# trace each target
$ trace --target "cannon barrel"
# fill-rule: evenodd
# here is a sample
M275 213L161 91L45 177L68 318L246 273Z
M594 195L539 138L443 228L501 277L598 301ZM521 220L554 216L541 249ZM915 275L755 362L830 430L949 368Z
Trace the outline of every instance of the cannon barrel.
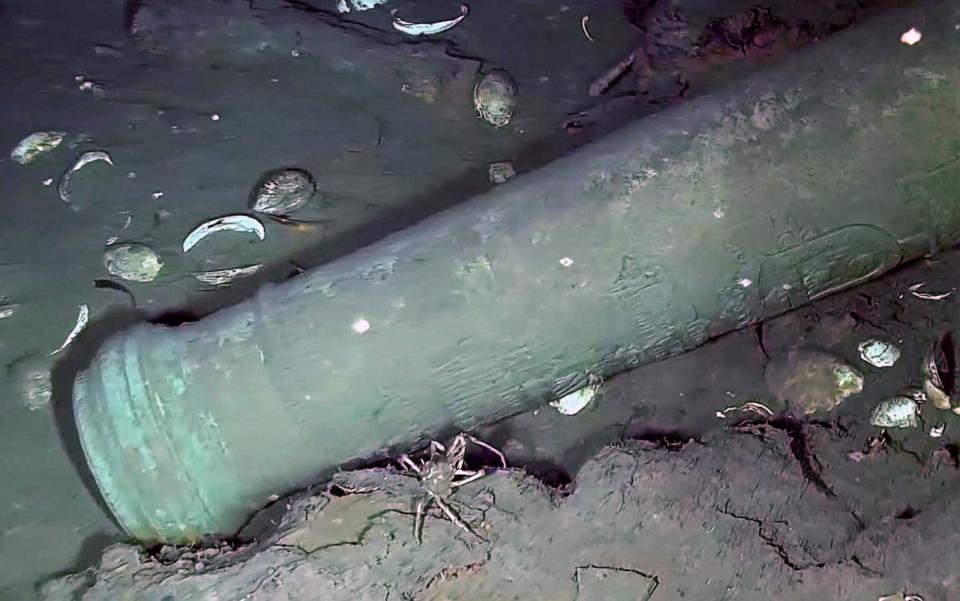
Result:
M84 452L105 499L128 533L142 540L184 542L209 534L230 534L263 504L355 459L378 457L454 430L470 430L569 393L598 378L690 349L713 337L875 277L902 263L960 241L960 59L960 7L952 1L885 16L806 48L709 96L684 102L372 245L278 285L265 287L253 299L179 328L142 324L107 340L96 358L74 385L74 412ZM903 45L899 36L912 25L924 34L919 44Z

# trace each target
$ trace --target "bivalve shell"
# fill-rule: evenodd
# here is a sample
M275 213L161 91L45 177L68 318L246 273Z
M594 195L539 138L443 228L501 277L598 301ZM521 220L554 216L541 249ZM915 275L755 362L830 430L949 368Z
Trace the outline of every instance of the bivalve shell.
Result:
M316 185L311 175L305 170L291 168L274 170L269 172L262 177L251 194L249 206L253 211L266 214L283 216L291 214L310 200L316 191Z
M51 151L57 148L61 143L66 135L64 132L50 131L32 133L19 142L15 148L11 151L11 158L18 163L23 164L28 164L43 154Z
M148 247L138 244L120 244L111 246L105 251L103 261L105 267L111 274L128 281L143 282L151 282L156 279L162 268L163 264L158 254Z
M881 402L871 413L871 424L878 427L891 428L915 428L918 424L919 407L914 399L906 396L898 396Z
M506 126L511 120L516 105L518 92L517 86L510 74L500 68L482 75L475 85L473 96L474 105L480 117L496 127Z
M861 359L865 362L875 367L882 368L892 367L896 363L900 356L900 350L894 345L886 341L875 339L871 339L861 343L858 347Z

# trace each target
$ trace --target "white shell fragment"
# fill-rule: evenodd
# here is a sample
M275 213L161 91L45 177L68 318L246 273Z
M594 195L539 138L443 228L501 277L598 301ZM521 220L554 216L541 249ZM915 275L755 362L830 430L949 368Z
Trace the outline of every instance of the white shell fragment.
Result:
M574 392L550 403L560 414L571 416L578 413L591 403L594 398L595 392L591 388L587 387Z
M372 326L368 320L362 317L358 317L351 325L351 329L358 334L364 334L370 330Z
M11 152L11 159L22 165L28 164L43 154L51 151L57 148L61 143L66 135L64 132L48 131L32 133L19 142Z
M73 328L59 348L49 354L52 356L59 353L66 349L86 326L89 320L89 307L85 304L79 305L79 313L75 324Z
M942 381L934 354L930 353L924 360L923 370L924 376L923 391L924 395L937 409L946 410L951 410L954 406L950 395L945 389Z
M12 316L20 309L21 305L18 303L7 303L3 304L0 304L0 320L8 318Z
M104 151L96 150L98 151L89 151L82 154L69 169L70 172L74 172L79 170L89 163L99 161L104 161L111 165L114 164L109 154Z
M248 266L206 271L194 274L195 279L206 284L216 286L226 285L236 279L252 275L261 269L262 264L254 264Z
M265 240L265 229L261 222L251 216L238 214L221 217L204 222L189 233L182 243L182 252L187 252L208 235L219 232L229 231L253 233L261 240Z
M420 36L435 35L446 31L453 28L458 24L468 15L469 9L467 5L461 3L460 10L460 15L451 19L432 22L419 23L407 21L397 16L397 11L395 8L391 13L393 20L393 28L402 33L413 36Z
M111 274L128 281L143 282L151 282L156 279L164 264L157 253L150 248L139 244L122 244L118 245L110 245L104 254L103 261L104 266Z
M879 597L877 601L925 601L920 595L912 594L898 593L893 595L887 595Z
M355 11L358 12L364 11L372 9L389 1L390 0L339 0L337 7L338 12L342 14Z
M548 404L557 410L560 414L569 416L576 415L589 405L596 397L600 390L601 386L599 382L593 382Z
M918 424L918 414L919 410L917 402L912 398L904 396L898 396L881 402L873 411L871 415L871 424L878 427L889 428L915 428Z
M63 202L70 203L69 183L73 173L78 171L91 162L103 161L112 166L114 164L111 158L107 152L98 150L85 152L73 163L61 177L58 186L58 193L60 198Z
M776 413L764 404L756 401L749 401L737 406L730 406L715 412L716 418L725 419L727 415L732 412L740 412L753 413L765 417L774 417Z
M874 367L883 368L891 367L896 363L900 356L900 351L897 347L890 343L879 339L872 339L861 343L858 347L861 359Z
M903 33L900 38L901 43L910 46L914 45L922 40L922 34L917 28L913 27Z
M953 294L953 291L938 294L923 292L922 289L926 284L924 281L910 286L908 290L913 296L922 300L938 301L943 300L949 297Z

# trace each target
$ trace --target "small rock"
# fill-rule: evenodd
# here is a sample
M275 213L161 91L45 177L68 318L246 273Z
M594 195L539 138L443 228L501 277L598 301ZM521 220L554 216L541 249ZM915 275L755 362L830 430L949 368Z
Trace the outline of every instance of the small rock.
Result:
M86 79L82 79L78 85L78 89L84 92L88 92L97 98L106 98L106 89L104 85L95 81Z
M94 55L115 58L123 58L124 54L121 50L113 46L105 44L96 44L93 48Z
M804 414L811 414L820 411L831 411L851 395L863 390L863 377L861 373L842 359L826 352L806 349L798 349L775 358L768 365L765 371L765 380L770 391L777 399Z
M11 367L11 375L24 406L33 411L45 408L49 403L52 397L52 386L50 372L52 367L51 362L44 357L37 356L18 362Z
M406 81L401 88L401 92L411 95L419 99L428 104L433 104L437 101L440 91L440 82L436 76L432 75Z
M495 184L502 184L515 176L516 172L512 163L508 161L492 162L488 167L488 172L489 180Z

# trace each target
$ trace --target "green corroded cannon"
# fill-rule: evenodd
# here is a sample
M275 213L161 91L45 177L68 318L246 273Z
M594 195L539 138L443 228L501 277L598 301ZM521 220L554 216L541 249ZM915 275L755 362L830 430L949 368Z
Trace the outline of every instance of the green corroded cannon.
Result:
M960 241L960 35L957 3L947 2L883 18L809 48L712 96L700 98L644 120L557 162L371 246L278 286L265 288L252 300L177 329L144 324L111 339L75 385L75 414L83 447L101 491L122 525L136 538L178 542L235 530L255 508L351 460L380 456L448 430L469 430L581 388L592 375L604 376L695 347L714 336L872 278L908 260ZM900 44L900 34L911 24L924 33L920 44Z

